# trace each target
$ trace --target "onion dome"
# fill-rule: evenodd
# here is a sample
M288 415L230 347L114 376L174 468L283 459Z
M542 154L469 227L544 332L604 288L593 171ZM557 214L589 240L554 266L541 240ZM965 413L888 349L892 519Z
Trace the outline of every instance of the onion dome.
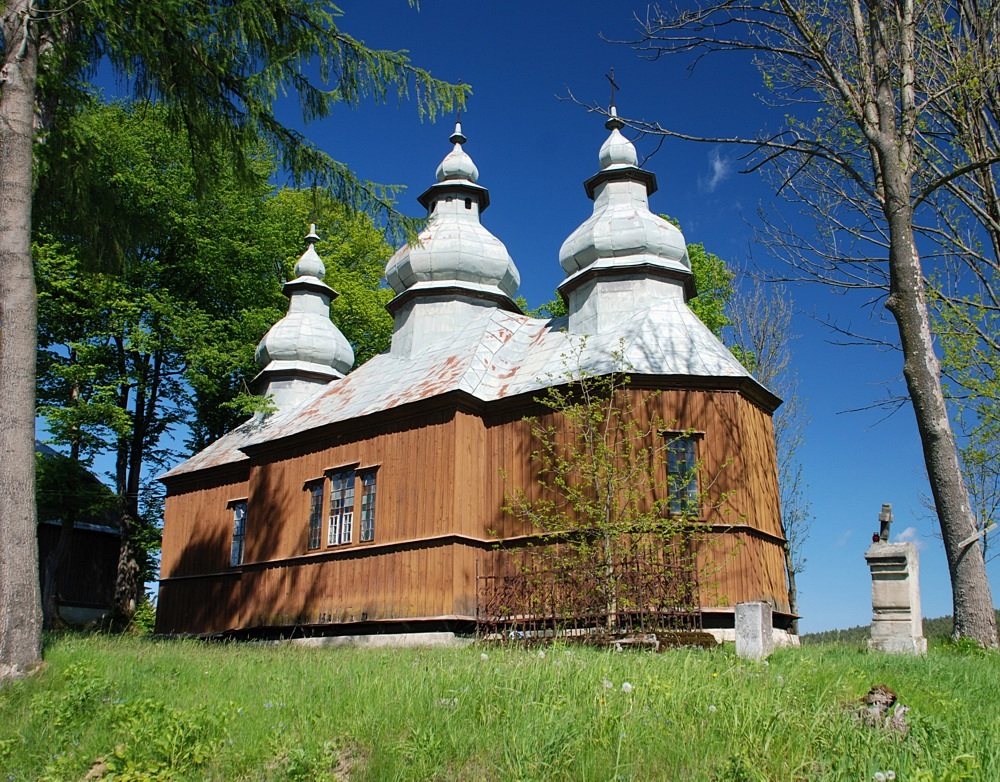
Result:
M265 374L298 375L326 380L342 377L349 372L354 362L353 350L345 337L329 318L330 302L339 295L321 280L325 274L325 267L314 246L319 239L314 226L306 239L308 247L296 263L294 271L296 278L283 284L282 292L290 299L289 312L269 330L258 345L255 359Z
M449 139L455 145L438 167L436 174L437 182L417 199L428 211L427 227L419 234L419 244L402 246L387 263L386 279L398 296L411 292L460 288L482 298L493 299L504 308L514 308L511 298L520 285L519 274L505 246L480 223L480 215L489 205L489 191L477 184L478 169L463 148L466 138L462 133L460 123L456 123L455 131Z
M655 175L638 167L636 148L619 132L624 125L613 108L605 127L612 132L599 150L600 171L584 183L587 194L594 202L593 215L571 234L564 243L559 254L560 264L570 279L586 270L624 271L640 268L656 273L689 278L691 273L684 237L679 229L649 210L648 197L657 190Z
M466 180L472 183L476 182L478 178L478 169L468 154L464 152L463 146L467 139L462 132L460 123L456 123L455 131L448 140L454 144L454 148L442 161L436 171L436 178L438 182L449 180Z

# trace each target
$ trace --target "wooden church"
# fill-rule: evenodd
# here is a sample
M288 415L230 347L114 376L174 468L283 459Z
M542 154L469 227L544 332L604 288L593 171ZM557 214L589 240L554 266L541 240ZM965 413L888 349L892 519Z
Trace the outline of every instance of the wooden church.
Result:
M314 230L285 290L290 312L265 335L257 350L260 389L271 396L277 411L253 418L161 477L167 488L157 626L160 634L341 635L468 633L476 627L483 574L497 573L500 559L538 534L502 510L511 487L537 492L531 426L524 418L540 413L538 401L570 354L576 370L592 377L628 369L630 397L653 404L658 418L680 433L710 495L726 498L725 505L707 500L696 513L708 536L697 552L698 566L715 574L697 587L698 625L722 638L732 638L736 602L764 601L773 606L776 640L786 635L791 619L785 573L772 413L781 402L745 370L685 304L696 292L681 231L649 211L648 198L657 188L655 176L639 167L636 152L613 116L600 155L600 170L584 184L594 212L565 242L558 257L567 277L558 289L568 306L568 317L547 320L526 317L513 302L520 276L504 245L480 224L489 200L458 125L432 186L418 198L429 214L419 244L400 248L386 266L394 328L391 349L354 369L352 348L329 318L329 303L337 295L325 282Z

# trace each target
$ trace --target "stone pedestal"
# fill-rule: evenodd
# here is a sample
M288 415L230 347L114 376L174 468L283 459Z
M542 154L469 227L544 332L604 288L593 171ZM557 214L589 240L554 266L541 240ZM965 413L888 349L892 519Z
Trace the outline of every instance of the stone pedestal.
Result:
M888 653L921 655L926 653L927 643L922 633L922 618L919 588L919 559L915 546L910 543L889 543L881 540L872 544L865 555L871 572L873 616L869 649Z
M767 657L774 651L772 608L768 603L760 602L738 603L735 607L735 630L736 652L738 656L751 659L762 659Z

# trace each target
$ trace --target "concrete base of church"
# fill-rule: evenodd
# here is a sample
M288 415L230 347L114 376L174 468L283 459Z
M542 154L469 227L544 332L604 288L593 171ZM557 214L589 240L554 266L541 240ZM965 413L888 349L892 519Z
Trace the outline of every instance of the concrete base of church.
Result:
M291 639L290 643L302 646L318 648L340 648L344 647L361 648L451 648L467 646L473 642L473 638L460 636L453 632L415 632L411 633L398 633L371 635L361 635L329 636Z
M799 636L783 629L776 628L772 630L773 640L775 648L788 647L794 647L796 648L800 646L800 640ZM706 628L705 632L710 633L718 642L723 643L728 642L735 643L736 639L736 632L735 628Z

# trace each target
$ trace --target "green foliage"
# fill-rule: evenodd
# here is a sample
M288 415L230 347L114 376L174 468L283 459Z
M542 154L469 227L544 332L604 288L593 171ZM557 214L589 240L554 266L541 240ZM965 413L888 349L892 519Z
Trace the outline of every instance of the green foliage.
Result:
M58 453L52 454L36 453L36 505L39 521L100 516L112 509L115 503L115 497L111 489L102 483L79 461Z
M552 585L542 571L568 583L560 605L546 608L568 618L588 612L583 607L596 593L611 630L617 630L618 615L676 600L673 608L689 610L696 599L693 541L701 538L708 496L697 489L699 464L689 463L679 470L670 470L673 446L687 439L689 433L673 433L657 411L658 392L631 396L628 377L618 372L596 377L579 363L587 344L583 338L564 359L564 372L537 401L551 412L528 420L532 437L531 463L537 476L537 492L508 486L503 510L541 538L539 545L526 550L522 566L537 593L532 600L539 612L551 599ZM636 584L630 592L623 585L628 578L644 580L629 569L644 573L665 558L678 562L681 571L674 576L682 581L668 597L661 586L658 591ZM622 365L620 354L613 361Z
M554 298L542 304L535 308L530 308L526 299L522 296L516 297L515 302L526 315L536 318L548 319L568 316L568 306L561 296L557 294Z
M961 436L959 454L978 529L982 530L1000 522L1000 348L995 336L1000 332L1000 317L993 302L995 295L947 296L942 290L944 284L938 281L929 293L935 316L933 327L941 349L943 373L948 382L945 388ZM987 557L996 556L989 548L992 536L987 534L979 541ZM993 286L984 282L981 287L989 291Z
M870 625L806 634L800 637L804 644L827 644L838 643L857 646L866 644L867 640L870 636ZM923 618L923 634L928 641L937 646L941 646L951 639L954 629L953 617L949 616L927 619ZM962 639L956 645L946 644L950 648L956 650L966 649L969 639ZM977 650L982 650L978 643L970 641ZM1000 610L996 610L998 622L1000 622Z
M255 347L268 328L288 311L280 281L290 279L310 222L317 222L327 239L318 246L326 255L329 281L343 293L332 313L362 361L387 347L392 323L383 306L391 294L379 282L390 248L369 217L351 212L321 191L273 191L267 180L274 171L270 154L258 143L253 163L257 184L250 185L220 157L210 182L199 182L190 136L171 127L169 111L161 105L88 104L42 149L35 251L39 315L38 406L54 441L77 446L85 464L100 452L116 457L115 492L125 499L126 537L139 550L141 576L148 577L152 562L147 554L158 545L159 486L146 484L151 473L169 467L180 455L164 447L166 435L186 425L193 451L203 447L266 404L248 392L256 372ZM63 163L78 167L67 190Z
M110 67L135 99L162 104L168 129L187 136L198 184L210 186L220 166L233 172L240 181L258 182L257 155L261 141L269 147L295 183L313 184L354 209L381 211L397 226L404 223L391 206L395 189L364 181L276 116L274 103L288 95L297 101L304 122L328 117L340 105L355 106L366 100L413 99L418 113L433 120L439 111L450 112L464 105L469 86L451 85L412 65L404 52L373 50L340 28L341 10L332 4L302 0L213 0L196 4L139 0L93 0L69 5L57 14L33 16L33 23L54 43L40 61L39 102L47 111L44 120L49 133L57 133L94 88L88 82L100 63Z
M724 330L730 323L725 311L735 292L733 285L735 275L728 267L724 260L712 253L707 252L702 243L686 245L698 294L688 305L716 337L722 340Z
M933 650L926 658L903 659L832 646L777 650L767 665L741 660L730 651L670 650L661 654L617 653L585 648L549 648L544 659L536 651L486 646L446 650L360 650L156 641L142 638L66 637L48 643L44 673L5 685L0 700L0 772L11 781L80 779L103 763L103 778L201 780L320 779L669 779L673 780L798 779L820 782L871 780L877 771L895 770L898 779L985 779L1000 760L1000 739L990 726L1000 692L1000 655L991 651L971 658ZM873 685L885 683L908 708L909 735L902 736L857 720L858 701Z

